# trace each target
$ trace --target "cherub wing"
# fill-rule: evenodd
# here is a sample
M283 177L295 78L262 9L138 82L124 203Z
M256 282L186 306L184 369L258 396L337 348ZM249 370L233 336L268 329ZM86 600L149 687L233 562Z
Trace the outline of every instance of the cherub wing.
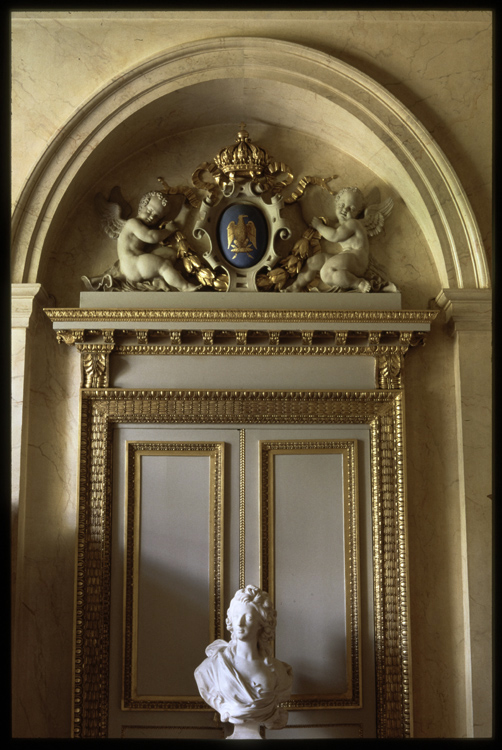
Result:
M247 237L251 242L256 249L257 246L256 241L257 243L256 229L255 225L253 221L249 221L246 225L246 233Z
M385 220L391 212L393 207L393 201L391 197L380 203L370 205L365 209L363 223L369 236L375 236L382 230Z
M96 209L99 215L102 227L106 234L113 239L117 239L126 221L122 216L122 207L119 203L108 200L99 192L94 201Z
M230 248L234 240L235 236L235 231L236 225L234 221L231 221L227 226L227 232L228 248Z
M123 196L121 192L121 188L119 186L115 186L110 192L108 199L109 202L119 204L121 211L121 219L126 220L130 218L132 212L132 208Z

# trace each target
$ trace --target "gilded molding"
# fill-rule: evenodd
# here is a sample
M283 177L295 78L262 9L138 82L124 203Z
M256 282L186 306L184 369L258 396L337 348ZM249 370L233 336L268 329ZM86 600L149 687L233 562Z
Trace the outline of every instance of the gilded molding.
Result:
M210 474L209 547L210 553L209 576L209 591L210 611L209 632L211 640L223 637L224 614L223 599L224 577L224 461L225 444L220 442L174 441L139 442L129 441L127 445L126 465L127 484L126 506L127 510L125 568L124 645L123 684L122 693L122 710L198 710L208 708L200 697L137 695L137 622L139 587L138 581L140 560L139 521L141 513L141 456L163 455L206 456L210 457Z
M267 590L275 602L275 498L274 459L276 455L299 454L341 454L343 458L343 518L345 553L345 610L347 641L346 645L348 690L342 695L294 695L284 704L288 709L335 708L361 707L360 679L359 582L358 492L357 473L357 440L298 439L292 440L260 441L260 588Z
M113 352L120 355L165 355L214 356L330 356L375 356L380 354L384 355L388 353L397 352L402 348L398 345L383 345L371 348L363 345L347 345L343 346L331 345L316 345L308 346L289 345L279 341L279 333L277 333L268 345L220 344L199 345L190 343L175 345L117 345Z
M368 424L371 436L371 465L376 669L377 687L377 731L380 738L411 736L411 712L406 522L404 476L402 392L389 390L349 391L283 391L133 390L92 388L81 390L81 421L77 565L74 659L73 730L74 737L106 737L108 724L111 575L111 481L113 427L115 423L226 424Z
M371 424L372 486L372 512L374 547L373 558L375 598L375 632L378 733L380 737L394 738L412 736L412 712L410 675L408 578L404 468L403 399L395 398L393 410Z
M342 310L242 310L223 309L209 310L187 309L183 310L171 309L126 309L52 308L45 308L44 311L53 323L90 322L94 328L96 322L125 324L138 322L165 323L177 322L182 323L245 323L249 322L278 323L334 323L338 322L351 323L366 323L385 324L385 330L389 330L387 325L400 323L429 325L436 318L438 310L398 310L386 311L370 310L364 311Z
M239 432L239 588L243 588L246 584L245 571L245 483L246 478L245 474L246 466L246 432L242 428Z
M215 330L127 331L114 332L94 330L77 331L58 331L58 341L75 346L82 352L112 353L119 355L208 356L382 356L397 353L405 354L409 347L424 342L426 334L422 332L396 331L335 331L315 330L311 331L279 330L262 331L234 330L219 331ZM93 387L93 383L87 378L85 387ZM106 342L101 343L95 339L102 335ZM131 337L136 338L137 343L128 341Z

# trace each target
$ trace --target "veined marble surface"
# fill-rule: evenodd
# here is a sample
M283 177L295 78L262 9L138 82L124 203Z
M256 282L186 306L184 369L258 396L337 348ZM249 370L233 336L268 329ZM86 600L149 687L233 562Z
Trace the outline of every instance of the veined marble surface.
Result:
M16 11L12 13L13 133L13 196L16 200L28 174L62 124L105 83L152 55L162 53L169 46L205 38L241 35L291 40L323 50L373 76L408 107L429 130L452 163L459 176L476 213L486 245L491 245L490 185L491 181L491 75L492 13L484 10L317 11L237 11L230 16L224 11L151 11L146 17L143 12L77 11Z
M47 145L101 88L173 45L226 36L257 36L297 42L325 52L367 74L405 105L423 124L451 162L474 209L488 254L491 246L491 95L492 14L488 11L288 11L184 12L180 11L125 12L22 11L12 13L12 128L13 200L17 202L30 172L43 160ZM487 489L490 398L486 384L490 355L489 333L470 333L456 366L454 342L437 322L425 348L418 348L406 359L406 385L414 731L416 737L459 737L471 732L486 736L492 731L483 707L490 704L488 628L490 593L486 574L491 508ZM384 164L386 153L362 126L354 134L351 156L334 146L331 135L347 139L348 131L335 104L326 105L320 122L310 123L302 97L295 97L284 112L280 104L296 90L285 82L266 88L264 99L251 78L225 109L199 107L203 82L183 92L171 92L168 109L151 108L144 141L138 142L139 121L129 120L115 141L108 139L68 191L68 200L58 207L57 232L49 233L47 244L53 254L40 274L59 306L78 304L80 274L102 269L114 254L113 243L89 244L88 231L95 219L92 204L94 193L120 184L129 198L136 198L137 183L162 174L167 179L185 181L184 164L204 160L221 146L222 124L230 140L246 100L254 102L257 128L251 135L299 171L306 165L320 173L350 174L355 182L366 186L375 180L375 169L387 169L384 185L391 190L406 176L395 161ZM68 737L70 712L72 627L79 363L76 350L57 345L47 322L33 349L33 380L25 415L29 428L28 465L19 630L13 665L16 670L14 721L20 736ZM389 220L385 245L378 245L379 259L397 272L404 308L422 309L441 287L426 236L408 210L417 196L411 192ZM16 335L13 347L15 378L23 360L22 334ZM443 194L426 219L431 222L453 196ZM475 713L473 730L468 713L471 665ZM95 144L71 138L69 148L86 147L91 158ZM283 128L268 116L274 106L284 118ZM417 153L417 171L428 171L427 157ZM194 116L186 123L181 114L187 107ZM15 443L16 463L20 464L21 443ZM462 395L458 383L475 383ZM15 425L23 404L16 400ZM459 479L465 467L465 493ZM49 189L41 178L36 189ZM458 462L462 451L469 460Z

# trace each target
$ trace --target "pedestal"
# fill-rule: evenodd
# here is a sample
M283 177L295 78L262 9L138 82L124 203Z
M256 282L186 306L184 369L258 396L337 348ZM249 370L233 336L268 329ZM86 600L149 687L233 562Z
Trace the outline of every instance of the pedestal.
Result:
M234 725L234 730L232 734L226 739L236 739L245 739L258 740L262 739L260 732L260 725L255 722L247 722L244 724Z

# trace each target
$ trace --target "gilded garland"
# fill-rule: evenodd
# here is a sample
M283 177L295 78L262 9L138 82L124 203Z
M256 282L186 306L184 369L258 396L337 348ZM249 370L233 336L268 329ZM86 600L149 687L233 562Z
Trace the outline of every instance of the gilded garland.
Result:
M358 187L344 186L336 191L330 185L338 176L304 176L293 185L294 176L288 165L271 157L266 150L253 143L243 123L234 143L221 149L213 160L200 164L192 173L192 185L170 186L162 177L158 178L159 187L144 194L135 215L117 186L107 199L99 193L94 201L106 234L117 242L117 261L99 277L82 277L86 289L92 291L203 291L363 292L394 292L398 290L370 254L369 239L381 231L393 205L392 197L381 201L378 189L366 198ZM314 216L307 224L302 213L292 214L291 207L300 205L306 191L319 190L332 196L336 223L331 227L325 218Z

